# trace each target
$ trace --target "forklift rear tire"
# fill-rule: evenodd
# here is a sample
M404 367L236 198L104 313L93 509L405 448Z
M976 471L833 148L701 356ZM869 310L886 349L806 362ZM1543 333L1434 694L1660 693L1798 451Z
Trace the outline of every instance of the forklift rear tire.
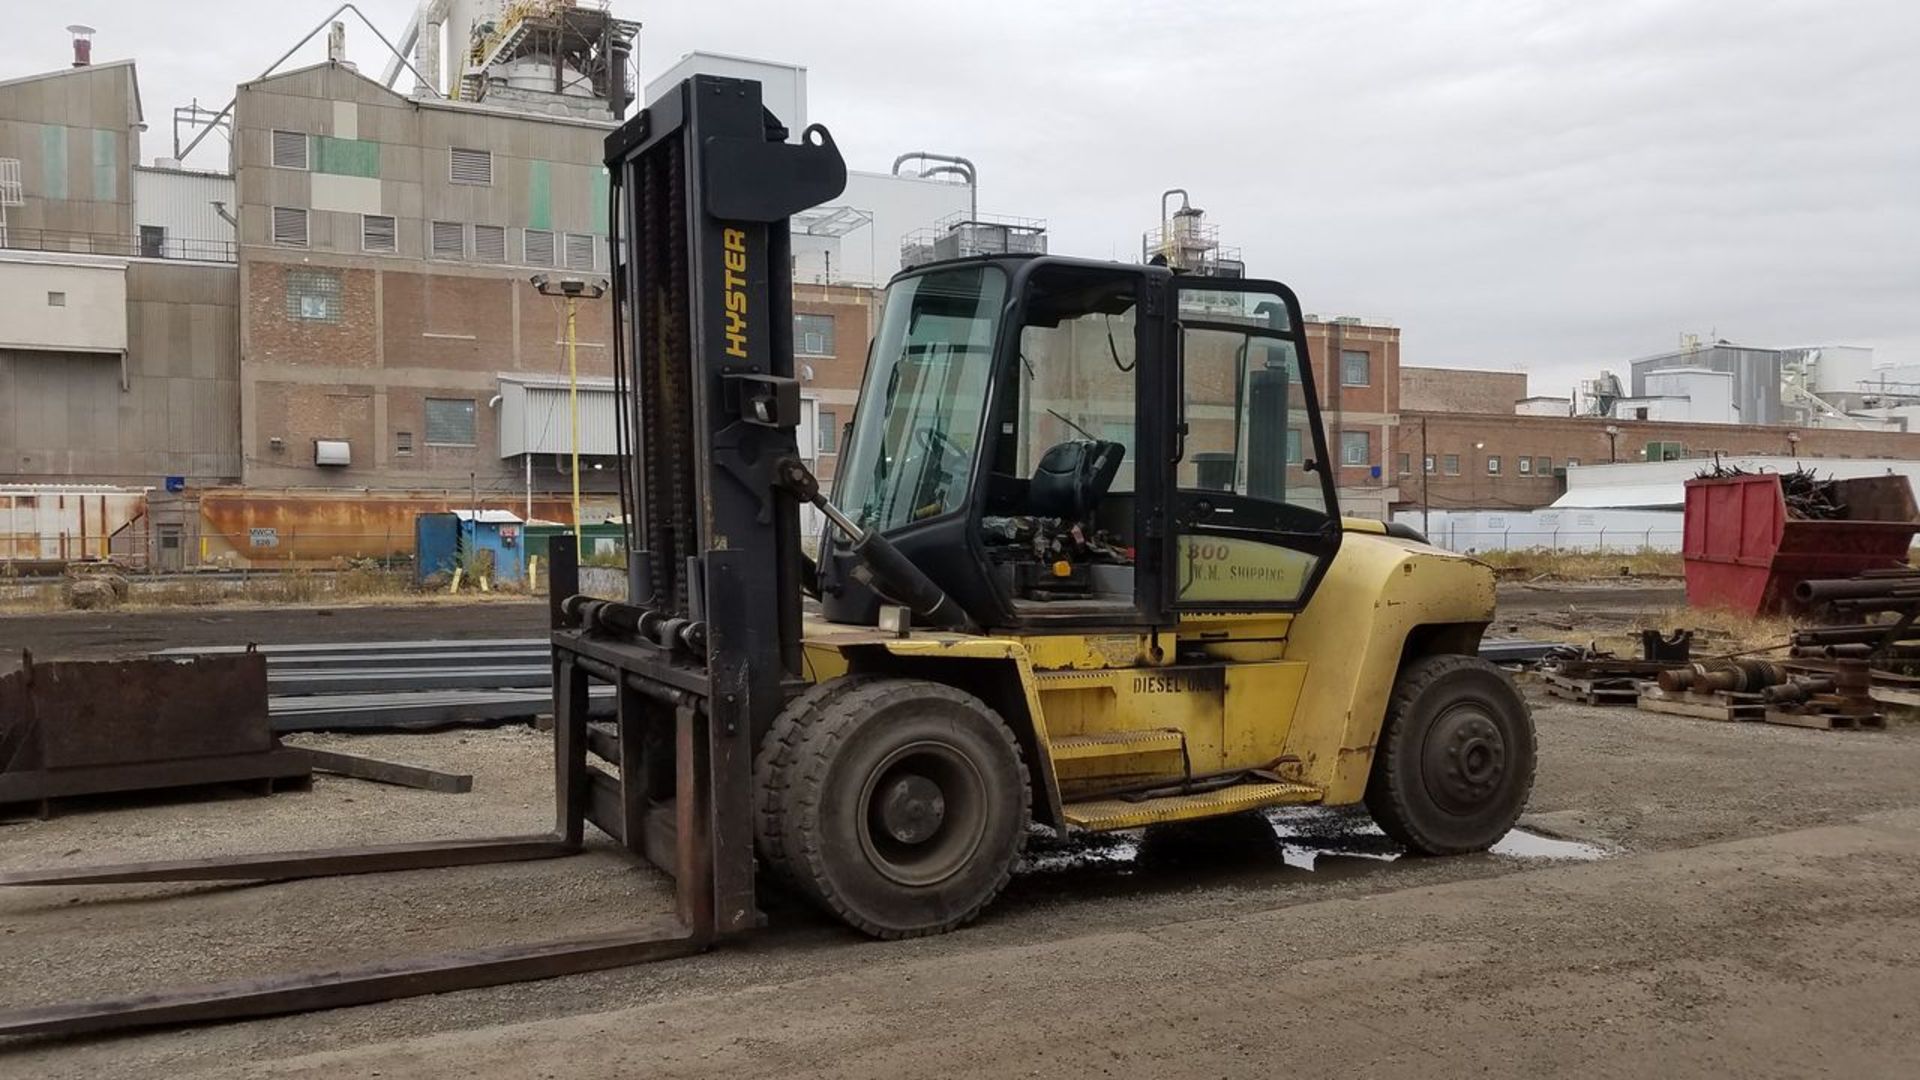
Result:
M1398 676L1378 742L1364 801L1376 822L1387 835L1418 855L1442 855L1484 851L1513 828L1531 793L1536 761L1535 731L1528 706L1502 670L1477 656L1443 655L1423 657L1408 664Z
M815 903L871 937L897 939L945 932L972 920L1002 891L1024 847L1030 818L1028 775L1013 733L997 713L978 697L938 682L907 678L859 677L825 683L803 708L786 710L770 735L759 769L763 803L758 836L764 862Z

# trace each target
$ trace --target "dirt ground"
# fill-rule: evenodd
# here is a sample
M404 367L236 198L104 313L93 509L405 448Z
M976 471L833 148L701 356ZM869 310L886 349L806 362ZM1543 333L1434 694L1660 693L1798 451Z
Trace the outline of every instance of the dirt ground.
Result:
M1272 1076L1277 1069L1310 1076L1920 1076L1920 725L1860 734L1739 725L1567 705L1532 692L1542 753L1528 828L1604 848L1603 859L1541 858L1594 852L1531 842L1480 857L1404 860L1356 814L1309 813L1039 852L979 924L951 936L894 944L868 943L804 908L770 897L770 928L691 960L304 1016L110 1038L0 1043L0 1076L444 1076L483 1080L546 1076ZM651 924L666 911L666 881L603 847L569 860L264 885L17 889L0 896L0 1007ZM0 868L542 830L551 818L546 738L523 728L296 740L475 773L470 795L438 795L321 776L310 793L86 804L52 820L0 824Z

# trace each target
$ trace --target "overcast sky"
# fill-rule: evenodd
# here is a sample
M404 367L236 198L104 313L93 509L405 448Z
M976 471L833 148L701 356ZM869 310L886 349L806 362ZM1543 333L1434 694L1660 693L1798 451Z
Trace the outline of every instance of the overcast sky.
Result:
M1165 187L1186 186L1255 274L1288 281L1309 311L1389 319L1403 328L1405 363L1529 370L1535 393L1558 393L1602 367L1672 347L1687 332L1764 345L1872 345L1881 359L1920 364L1920 4L1909 0L1564 0L1349 0L1174 3L976 0L963 4L875 0L614 0L620 13L639 20L642 82L694 48L785 60L809 67L810 120L828 124L853 167L884 170L899 151L923 149L966 155L981 165L983 211L1047 218L1055 252L1133 258ZM150 125L146 156L167 152L170 108L195 96L215 109L332 9L331 0L72 0L62 5L17 3L0 48L0 79L63 64L69 20L98 26L97 59L137 58ZM414 6L406 0L360 0L384 33L396 37ZM350 24L349 55L377 72L376 41ZM317 41L291 63L321 58Z

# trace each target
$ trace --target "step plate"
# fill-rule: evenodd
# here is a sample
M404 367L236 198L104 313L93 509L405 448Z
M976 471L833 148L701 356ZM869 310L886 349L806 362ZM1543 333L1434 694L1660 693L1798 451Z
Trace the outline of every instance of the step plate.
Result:
M1059 737L1050 741L1049 752L1053 760L1060 761L1127 756L1141 754L1179 752L1183 744L1182 734L1176 730L1142 730Z
M1306 784L1278 782L1239 784L1204 794L1168 797L1138 801L1119 799L1102 799L1066 804L1063 808L1068 824L1078 828L1091 831L1108 831L1177 821L1219 816L1274 806L1316 803L1323 797L1320 789Z

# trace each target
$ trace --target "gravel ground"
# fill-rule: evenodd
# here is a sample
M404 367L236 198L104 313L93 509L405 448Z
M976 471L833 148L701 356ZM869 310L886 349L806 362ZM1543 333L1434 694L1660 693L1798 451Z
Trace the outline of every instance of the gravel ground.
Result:
M1134 851L1108 842L1043 852L981 923L957 935L893 945L873 945L778 897L769 899L772 930L688 961L299 1017L70 1043L25 1040L0 1050L0 1072L38 1077L174 1074L449 1032L487 1040L490 1027L646 1005L669 1009L688 995L753 996L796 981L852 978L873 963L965 967L1108 934L1161 934L1185 925L1478 880L1527 879L1542 860L1501 854L1441 860L1390 860L1391 848L1353 814L1317 813L1282 819L1283 845L1267 830L1228 826L1206 843L1150 841ZM606 930L658 921L670 903L665 879L602 847L576 859L265 885L19 890L0 897L0 1005L25 1005L135 989ZM1920 803L1911 779L1920 767L1920 728L1849 734L1727 724L1575 706L1535 697L1543 756L1528 824L1541 831L1592 841L1617 853L1596 866L1624 865L1651 853L1825 825ZM0 868L536 831L550 822L547 739L523 728L426 735L305 737L302 741L475 773L473 793L446 796L321 776L311 792L216 800L90 804L55 819L0 826ZM1325 947L1364 950L1365 924ZM1851 885L1837 877L1821 885L1843 903ZM1018 993L1024 976L1008 968L1003 989Z

